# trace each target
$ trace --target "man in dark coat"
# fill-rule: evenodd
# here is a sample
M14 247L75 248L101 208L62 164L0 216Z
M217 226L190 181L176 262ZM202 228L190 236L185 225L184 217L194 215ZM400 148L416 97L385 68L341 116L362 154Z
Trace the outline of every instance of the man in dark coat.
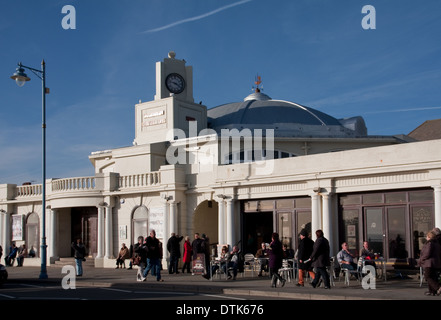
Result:
M196 259L198 253L199 254L205 254L205 242L204 240L200 238L199 233L195 233L194 238L195 238L192 243L193 260L194 259Z
M330 249L328 240L325 238L322 230L317 230L316 235L317 239L316 240L313 247L313 251L310 258L312 262L312 266L316 268L317 272L313 281L311 284L315 289L321 277L324 279L325 289L330 289L330 280L329 275L326 269L327 266L330 266Z
M306 272L308 272L311 278L314 279L315 275L312 269L311 261L306 262L310 257L313 251L314 241L308 237L308 233L306 229L302 229L300 233L300 239L298 247L298 251L297 255L299 272L299 280L296 286L304 286L304 277L306 276Z
M147 266L143 274L143 282L148 274L152 268L152 275L155 274L158 281L162 281L160 271L160 266L162 253L162 249L160 241L156 238L156 234L155 230L151 230L150 235L146 240L145 245L146 243L147 257Z
M167 243L167 249L170 254L169 270L168 268L169 274L177 273L175 274L179 274L178 267L178 263L181 256L180 245L180 241L182 241L183 237L184 236L179 236L174 233L171 233L171 237L169 239Z

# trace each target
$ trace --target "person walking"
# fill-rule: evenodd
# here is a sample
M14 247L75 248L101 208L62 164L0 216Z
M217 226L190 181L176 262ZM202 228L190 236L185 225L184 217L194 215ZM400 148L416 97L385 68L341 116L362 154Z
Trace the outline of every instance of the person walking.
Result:
M184 263L182 268L182 272L183 274L186 269L188 274L189 272L190 274L190 269L192 253L192 247L191 245L189 236L186 236L185 239L184 246L183 261Z
M282 266L283 256L283 251L282 244L279 239L279 234L275 232L272 235L272 242L270 243L269 258L269 266L271 277L271 287L277 287L277 280L279 280L283 287L285 284L286 280L280 276L279 271Z
M179 236L174 233L171 233L171 236L168 240L167 245L167 249L170 254L170 259L168 273L169 271L169 275L174 273L179 274L178 267L179 260L181 256L180 244L181 240L182 242L183 236Z
M118 256L116 260L116 265L117 265L116 269L120 268L120 266L125 268L125 260L131 257L130 256L130 255L128 247L124 244L126 243L122 243L122 246L119 252Z
M128 270L131 270L133 267L133 263L134 251L133 244L131 244L129 250L129 266Z
M420 253L420 258L417 265L423 268L424 276L427 282L429 291L425 292L425 295L431 296L432 295L441 295L441 287L438 281L437 276L437 272L441 267L441 246L436 236L435 232L429 231L426 236L427 241L423 246Z
M302 229L300 233L300 239L298 247L298 252L297 254L299 274L299 280L296 286L304 287L304 279L307 273L313 281L315 277L315 275L312 268L312 264L310 260L306 262L310 257L313 251L314 241L308 237L308 233L306 229Z
M205 263L206 275L209 275L210 273L210 243L209 238L206 234L202 234L202 240L204 241L203 250L204 248L205 259Z
M324 279L325 289L330 289L330 280L329 275L326 269L326 267L330 266L330 255L329 257L330 251L329 242L324 236L323 231L319 229L320 230L316 230L316 236L317 238L315 242L313 247L313 251L309 259L312 261L312 267L316 268L316 272L315 277L311 284L315 289L321 277Z
M143 236L139 236L137 240L139 241L134 245L133 252L134 250L134 255L133 260L135 264L136 262L138 267L137 276L137 281L142 281L144 269L146 268L147 258L147 253L145 244Z
M163 282L160 272L161 267L160 264L160 260L162 256L162 247L160 241L156 237L156 232L152 229L150 232L150 236L146 238L147 260L147 266L144 271L142 281L145 281L148 274L151 269L152 271L152 275L156 275L156 281Z
M86 249L82 242L80 238L79 237L76 241L72 243L72 247L74 251L74 256L76 264L76 276L81 276L83 275L83 271L82 262L85 261Z

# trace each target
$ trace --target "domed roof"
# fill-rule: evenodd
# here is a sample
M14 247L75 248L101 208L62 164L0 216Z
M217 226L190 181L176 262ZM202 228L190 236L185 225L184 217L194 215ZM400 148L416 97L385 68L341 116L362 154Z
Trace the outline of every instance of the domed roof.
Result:
M302 136L317 137L350 137L362 135L366 135L366 130L352 130L344 125L337 119L320 111L292 102L280 100L274 100L257 90L245 98L243 102L239 102L226 104L207 110L209 127L220 133L221 129L236 129L241 130L247 128L251 130L258 129L274 129L274 135L280 137L298 137ZM360 118L362 122L361 127L364 127L364 121Z

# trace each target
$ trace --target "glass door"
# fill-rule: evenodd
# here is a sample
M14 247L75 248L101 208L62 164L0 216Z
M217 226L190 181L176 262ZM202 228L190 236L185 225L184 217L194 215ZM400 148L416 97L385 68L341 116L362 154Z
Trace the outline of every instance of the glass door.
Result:
M386 255L384 248L384 241L385 233L384 235L383 214L383 208L365 208L365 217L366 235L365 240L369 242L369 246L375 253L379 253L382 257Z
M386 207L387 217L387 226L388 257L390 259L405 259L409 257L408 245L407 241L408 237L407 232L408 228L406 226L406 207L401 206L399 207Z
M292 248L293 243L292 226L292 212L278 212L278 227L277 232L279 233L280 241L284 244L291 248Z

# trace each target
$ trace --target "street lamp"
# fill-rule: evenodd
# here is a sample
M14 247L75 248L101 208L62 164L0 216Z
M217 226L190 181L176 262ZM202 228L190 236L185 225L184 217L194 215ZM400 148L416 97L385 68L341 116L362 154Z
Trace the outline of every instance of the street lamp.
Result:
M46 230L46 159L46 117L45 113L46 105L46 96L49 92L49 88L46 88L45 61L43 60L41 64L41 70L40 70L25 66L20 62L16 71L11 77L11 79L15 80L18 86L21 87L27 82L31 80L25 73L25 69L29 70L42 80L42 230L41 253L41 269L39 277L41 279L48 279L46 264L47 260Z

